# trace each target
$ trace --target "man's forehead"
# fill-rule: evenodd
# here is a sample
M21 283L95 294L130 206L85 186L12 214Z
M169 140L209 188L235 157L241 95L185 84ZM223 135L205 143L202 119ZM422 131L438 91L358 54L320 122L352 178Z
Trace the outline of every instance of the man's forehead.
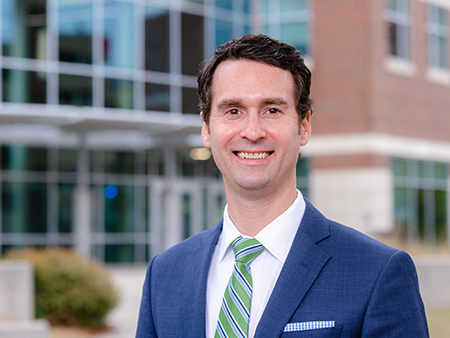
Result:
M287 88L290 95L295 95L295 85L293 75L288 71L281 68L270 65L263 62L246 59L240 59L236 60L226 60L221 62L217 67L213 75L210 91L212 100L215 104L226 105L237 105L246 98L253 97L261 103L272 104L285 104L291 99L287 97L286 89L280 92L279 88ZM272 86L273 92L262 95L265 87L278 82L279 86ZM220 92L220 102L218 102L217 93ZM244 82L247 86L241 86ZM264 73L266 77L260 75ZM292 91L288 90L291 86Z

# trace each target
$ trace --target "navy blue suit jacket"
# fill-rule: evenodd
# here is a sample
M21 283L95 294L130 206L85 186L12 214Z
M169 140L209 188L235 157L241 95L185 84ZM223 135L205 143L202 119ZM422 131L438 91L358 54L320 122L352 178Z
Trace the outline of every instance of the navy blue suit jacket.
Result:
M387 246L352 229L327 219L306 200L306 210L290 251L255 333L255 338L294 337L404 337L413 338L429 337L423 304L421 299L415 267L408 254ZM141 338L157 337L162 338L188 337L197 338L205 337L205 307L207 278L211 257L222 228L221 223L218 226L188 239L157 256L150 262L144 284L136 337ZM335 321L335 328L282 333L286 324L310 321Z

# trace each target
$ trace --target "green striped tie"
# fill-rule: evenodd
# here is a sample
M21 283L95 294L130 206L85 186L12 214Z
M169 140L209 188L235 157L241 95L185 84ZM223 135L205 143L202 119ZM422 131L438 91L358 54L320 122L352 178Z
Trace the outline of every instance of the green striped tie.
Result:
M252 292L252 278L250 266L251 261L259 255L263 251L264 247L256 239L239 237L232 242L236 260L233 272L225 292L219 316L217 327L215 334L215 338L230 338L234 337L243 338L248 338L248 332Z

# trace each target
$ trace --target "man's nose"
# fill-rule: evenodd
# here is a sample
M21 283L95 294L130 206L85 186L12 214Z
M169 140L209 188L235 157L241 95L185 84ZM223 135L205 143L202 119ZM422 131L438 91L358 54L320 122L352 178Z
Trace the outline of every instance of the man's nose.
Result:
M241 131L240 136L254 142L266 137L266 132L263 119L259 114L248 114L247 118L243 122L242 130Z

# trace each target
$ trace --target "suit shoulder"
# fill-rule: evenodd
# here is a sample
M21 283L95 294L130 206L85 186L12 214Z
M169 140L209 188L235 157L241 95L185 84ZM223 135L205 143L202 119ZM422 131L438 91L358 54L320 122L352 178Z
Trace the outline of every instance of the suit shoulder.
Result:
M381 267L387 263L391 264L391 263L399 260L404 262L412 260L408 253L392 247L377 240L353 228L330 220L330 236L333 240L328 244L324 240L324 248L334 251L335 254L347 258L352 257L356 261L360 261L360 263L377 264Z

